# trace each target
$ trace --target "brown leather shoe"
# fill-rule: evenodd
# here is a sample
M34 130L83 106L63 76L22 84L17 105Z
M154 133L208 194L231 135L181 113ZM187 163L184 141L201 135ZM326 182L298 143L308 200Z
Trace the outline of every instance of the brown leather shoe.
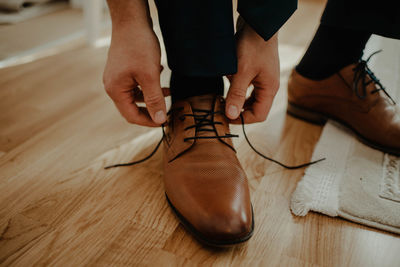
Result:
M167 199L173 210L184 225L199 240L209 245L218 246L231 245L249 240L253 232L254 224L248 185L246 176L237 158L230 138L235 136L230 134L228 121L224 114L224 101L222 97L211 95L204 95L190 98L173 103L165 130L164 147L164 176Z
M379 81L370 70L367 66L367 61L360 61L359 63L350 65L344 68L337 73L326 79L318 81L311 80L302 76L294 70L291 75L288 86L288 113L294 116L314 123L321 124L325 123L329 119L334 120L350 128L358 137L363 142L372 147L391 154L400 155L400 109L389 96Z

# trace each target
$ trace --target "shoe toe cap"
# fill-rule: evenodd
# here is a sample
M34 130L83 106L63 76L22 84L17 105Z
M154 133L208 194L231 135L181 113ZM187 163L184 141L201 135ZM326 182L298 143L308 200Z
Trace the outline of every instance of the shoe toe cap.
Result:
M252 218L240 219L236 218L224 223L220 223L219 226L211 228L213 229L209 236L215 240L221 240L234 242L237 241L237 242L251 235L252 231Z
M215 211L208 215L203 217L204 219L198 222L196 225L197 230L206 238L215 242L231 243L240 242L245 239L247 239L251 236L253 229L253 216L251 206L250 208L244 207L239 208L241 209L226 209L222 211L220 210Z

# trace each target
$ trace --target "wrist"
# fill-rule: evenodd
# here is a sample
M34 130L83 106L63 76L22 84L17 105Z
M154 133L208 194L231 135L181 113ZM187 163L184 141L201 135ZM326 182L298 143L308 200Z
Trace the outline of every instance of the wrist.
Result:
M129 40L134 39L141 38L154 34L154 32L151 24L142 22L134 21L136 22L128 22L118 25L113 26L112 29L112 39L123 40Z
M271 37L267 40L263 40L265 39L253 29L243 18L244 17L239 16L236 23L236 34L243 34L254 40L256 40L263 43L276 44L278 43L278 32L277 32Z
M113 33L131 31L134 29L141 29L152 28L152 21L150 15L148 4L147 0L132 0L128 1L124 0L107 0L109 6L112 23L112 29Z

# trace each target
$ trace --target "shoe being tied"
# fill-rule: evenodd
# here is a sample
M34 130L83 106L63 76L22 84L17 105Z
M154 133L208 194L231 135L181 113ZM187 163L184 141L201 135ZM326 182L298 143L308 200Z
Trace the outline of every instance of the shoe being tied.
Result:
M246 175L237 158L231 139L234 135L230 134L228 120L224 114L224 101L222 97L213 95L202 95L193 97L173 103L165 129L164 148L164 175L165 189L168 202L182 223L197 239L209 245L220 246L231 245L246 241L251 237L254 227L254 221L250 199L250 195Z
M105 167L105 169L123 166L131 166L143 162L153 156L163 142L164 144L164 182L167 200L172 209L185 227L201 242L213 246L229 246L247 241L252 235L254 228L254 219L247 179L246 175L237 158L231 138L239 136L230 133L228 120L224 113L225 102L222 96L212 95L202 95L175 102L168 113L168 121L163 128L163 136L153 151L145 158L128 163L117 164ZM241 115L243 133L246 141L255 152L262 157L288 169L299 169L316 163L324 159L293 166L289 166L266 156L257 150L250 142L246 134L243 117Z
M336 121L351 129L362 142L376 149L399 156L400 156L400 109L393 100L379 81L367 66L368 60L360 60L358 63L347 66L327 79L315 81L302 76L294 70L289 78L288 91L288 113L298 118L317 124L323 124L329 119Z

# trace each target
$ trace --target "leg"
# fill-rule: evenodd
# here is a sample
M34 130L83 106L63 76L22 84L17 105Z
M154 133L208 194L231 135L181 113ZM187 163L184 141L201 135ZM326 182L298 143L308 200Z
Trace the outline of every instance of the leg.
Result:
M162 31L168 59L168 64L172 71L171 84L171 92L173 100L210 93L223 94L223 85L222 76L235 73L237 64L234 37L232 6L231 0L215 1L210 0L204 1L192 1L176 0L174 1L156 0L159 16L160 26Z
M210 245L223 246L244 242L251 237L254 227L254 222L249 190L246 175L236 156L231 138L238 137L230 133L228 118L224 115L225 102L222 96L223 89L222 76L235 73L237 68L233 23L232 4L231 0L208 0L202 1L168 0L157 0L161 28L165 43L169 65L172 70L171 83L170 87L173 101L168 122L165 127L164 150L164 183L168 202L183 224L200 240ZM256 26L257 18L261 18L258 1L245 0L254 4L249 6L244 5L241 9ZM264 38L274 34L274 29L279 28L281 20L276 20L264 28ZM282 7L285 17L292 11ZM271 7L264 5L266 10L271 11ZM258 12L258 16L252 15Z
M167 53L168 63L172 71L170 87L173 102L171 108L168 123L165 127L164 150L164 183L167 199L172 209L185 227L199 240L209 245L231 245L245 241L251 237L253 230L253 218L247 181L245 174L230 144L229 124L223 113L223 86L222 75L235 73L237 68L231 0L186 1L182 0L157 0L159 19ZM224 142L219 141L220 137L224 137Z
M367 0L329 0L327 4L321 19L321 23L306 53L296 68L299 74L311 79L318 80L324 79L330 76L346 66L356 62L361 58L363 50L371 34L377 34L392 38L400 38L400 21L396 13L398 9L398 4L392 0L384 0L379 2Z
M400 7L398 0L382 0L378 1L370 0L328 0L327 4L321 19L321 23L322 25L345 29L349 29L359 31L368 32L390 38L400 39L400 20L398 14Z
M192 1L176 0L172 1L156 0L161 28L166 48L169 66L172 70L171 87L172 99L180 99L190 96L205 94L212 92L221 95L223 90L222 76L236 73L237 65L234 37L232 6L232 0L218 0ZM268 1L238 0L238 11L260 36L267 40L276 32L295 10L297 6L297 0Z
M344 67L351 64L358 62L362 55L366 44L371 35L370 32L333 27L324 25L320 25L311 43L302 59L296 68L298 73L308 78L315 80L321 80L327 78Z

